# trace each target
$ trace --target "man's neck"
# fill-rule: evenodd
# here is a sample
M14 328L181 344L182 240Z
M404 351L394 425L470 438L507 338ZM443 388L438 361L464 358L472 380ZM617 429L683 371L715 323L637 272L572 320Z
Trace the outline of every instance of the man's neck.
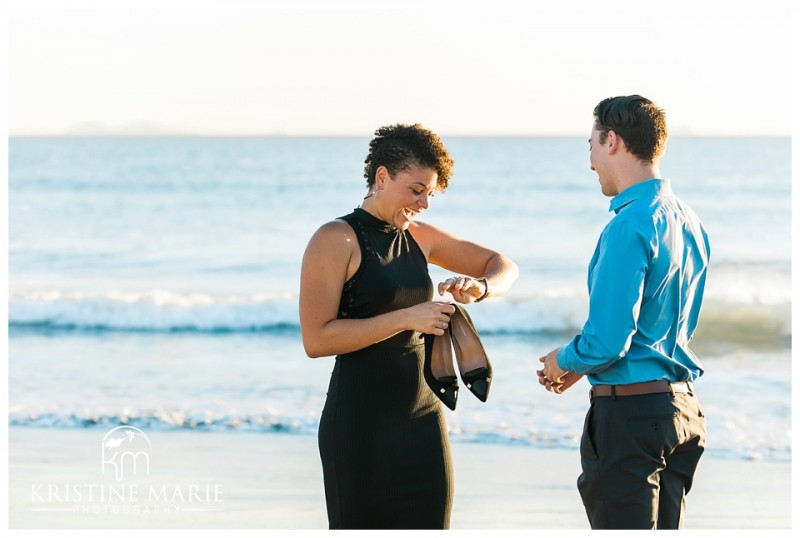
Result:
M621 172L618 176L617 184L618 192L622 192L631 186L655 178L661 178L658 163L643 163L638 161L633 163Z

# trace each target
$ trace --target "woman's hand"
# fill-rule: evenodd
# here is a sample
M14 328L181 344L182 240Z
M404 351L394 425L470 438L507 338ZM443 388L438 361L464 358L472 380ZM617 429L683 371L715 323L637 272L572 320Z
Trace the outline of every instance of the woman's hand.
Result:
M442 229L424 222L414 221L409 227L409 231L417 242L429 262L457 275L479 275L481 279L465 276L454 276L438 284L439 295L449 291L457 303L469 304L484 296L486 289L482 278L487 278L490 293L488 297L499 297L506 293L517 278L519 273L517 265L507 257L500 253L467 240L461 239Z
M438 291L441 296L448 291L458 303L470 304L485 295L487 284L483 281L467 276L452 277L438 284Z
M450 315L455 312L455 307L448 302L430 301L407 308L406 311L409 317L408 322L408 329L417 331L426 334L443 335L450 322Z

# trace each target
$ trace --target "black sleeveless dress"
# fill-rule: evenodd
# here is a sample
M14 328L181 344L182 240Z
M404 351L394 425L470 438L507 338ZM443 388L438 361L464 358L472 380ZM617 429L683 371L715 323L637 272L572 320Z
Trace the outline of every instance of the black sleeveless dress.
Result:
M406 331L361 350L337 356L319 427L319 448L322 462L327 509L330 528L433 529L449 528L453 489L451 457L447 429L440 403L423 378L424 344L422 333ZM368 318L430 300L433 290L425 257L410 233L397 229L360 208L341 218L353 227L361 248L361 265L343 288L338 318Z

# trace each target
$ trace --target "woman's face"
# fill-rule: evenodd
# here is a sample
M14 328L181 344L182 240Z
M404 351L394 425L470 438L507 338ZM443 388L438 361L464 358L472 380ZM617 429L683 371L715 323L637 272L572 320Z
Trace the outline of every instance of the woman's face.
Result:
M385 167L379 167L376 176L376 186L380 192L376 200L379 204L379 209L382 219L401 230L406 230L414 218L422 211L429 207L430 198L437 188L437 182L438 176L435 169L415 165L411 165L408 169L398 172L392 177Z

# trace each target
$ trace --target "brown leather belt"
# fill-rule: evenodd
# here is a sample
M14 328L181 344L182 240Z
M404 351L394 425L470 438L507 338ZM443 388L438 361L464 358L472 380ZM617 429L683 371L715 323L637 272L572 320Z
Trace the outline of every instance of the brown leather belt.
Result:
M693 393L692 383L688 381L675 382L671 383L663 380L661 381L654 381L637 383L625 385L595 385L590 389L590 397L603 397L626 396L642 395L660 393Z

